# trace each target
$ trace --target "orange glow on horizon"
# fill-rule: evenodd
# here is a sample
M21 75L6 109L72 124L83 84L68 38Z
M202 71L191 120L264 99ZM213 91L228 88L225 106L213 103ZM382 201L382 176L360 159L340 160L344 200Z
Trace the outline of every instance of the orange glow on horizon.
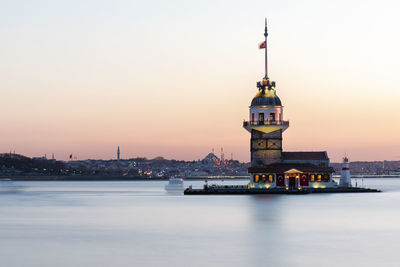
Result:
M398 67L400 37L396 34L399 17L397 13L398 6L387 6L362 2L364 12L358 12L361 2L331 2L329 8L317 1L290 4L258 2L257 10L244 3L229 3L232 12L226 12L226 5L218 5L211 9L208 1L190 5L162 2L155 6L145 2L139 4L127 1L119 5L88 3L88 13L76 4L68 4L77 12L73 17L62 4L14 4L11 0L9 9L0 20L5 27L0 28L0 34L3 38L0 83L2 98L0 153L12 151L28 156L55 155L57 159L66 160L71 153L79 159L98 158L107 159L116 158L117 145L121 147L121 158L142 157L153 158L159 156L171 159L195 160L204 158L213 148L223 147L226 153L241 161L250 161L250 135L242 126L242 122L249 119L249 105L257 91L256 82L264 77L264 50L257 49L257 44L263 37L265 10L269 11L268 71L271 81L276 81L276 92L284 107L283 120L290 120L290 126L283 134L283 151L327 151L332 162L340 162L345 153L353 160L400 160L400 124L396 121L400 114L399 101L400 97Z

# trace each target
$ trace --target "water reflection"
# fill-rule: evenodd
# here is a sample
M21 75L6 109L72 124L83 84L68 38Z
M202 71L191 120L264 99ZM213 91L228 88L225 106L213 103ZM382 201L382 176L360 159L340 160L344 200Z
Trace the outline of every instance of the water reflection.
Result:
M24 187L18 184L14 183L14 181L10 179L4 178L5 179L0 179L0 193L5 194L20 193L24 188Z
M255 221L260 224L267 224L272 223L276 221L279 215L277 211L277 202L279 201L279 197L270 195L252 195L250 196L251 202L252 209L251 207L251 209L254 221Z
M184 189L182 185L166 185L165 188L166 193L169 195L183 195L184 193Z
M266 264L263 266L282 266L283 262L282 248L283 246L282 242L281 215L281 209L282 205L280 196L272 195L252 195L250 198L250 207L251 205L250 213L252 217L252 223L249 237L252 244L251 259L250 266L260 266L260 263Z

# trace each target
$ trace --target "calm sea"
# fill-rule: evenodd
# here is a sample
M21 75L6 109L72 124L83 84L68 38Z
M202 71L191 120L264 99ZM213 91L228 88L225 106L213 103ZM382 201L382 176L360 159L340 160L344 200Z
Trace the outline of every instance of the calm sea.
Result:
M359 185L382 189L383 193L286 195L270 196L186 196L166 193L164 187L168 182L16 182L15 185L23 187L19 192L0 192L0 266L97 266L302 266L400 266L400 178L358 180ZM185 181L185 186L202 187L203 181Z

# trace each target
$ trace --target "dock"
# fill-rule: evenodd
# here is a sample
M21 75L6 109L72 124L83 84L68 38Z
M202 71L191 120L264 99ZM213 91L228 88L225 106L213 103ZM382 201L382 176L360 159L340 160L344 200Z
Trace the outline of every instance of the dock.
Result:
M193 189L190 187L184 190L184 195L245 195L262 194L264 195L281 194L297 195L315 193L319 194L322 193L376 193L381 191L377 189L364 188L356 187L343 187L321 188L313 188L293 189L289 190L284 188L248 188L247 186L237 185L230 185L220 186L212 185L214 186L205 187L202 189Z

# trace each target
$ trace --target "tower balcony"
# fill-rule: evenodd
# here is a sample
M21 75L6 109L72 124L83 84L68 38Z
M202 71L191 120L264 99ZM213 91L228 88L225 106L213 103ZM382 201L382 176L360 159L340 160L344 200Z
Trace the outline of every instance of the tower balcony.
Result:
M289 126L289 121L279 120L259 120L257 121L243 121L243 127L250 132L253 130L262 131L260 132L268 133L276 131L282 129L282 131L286 130Z

